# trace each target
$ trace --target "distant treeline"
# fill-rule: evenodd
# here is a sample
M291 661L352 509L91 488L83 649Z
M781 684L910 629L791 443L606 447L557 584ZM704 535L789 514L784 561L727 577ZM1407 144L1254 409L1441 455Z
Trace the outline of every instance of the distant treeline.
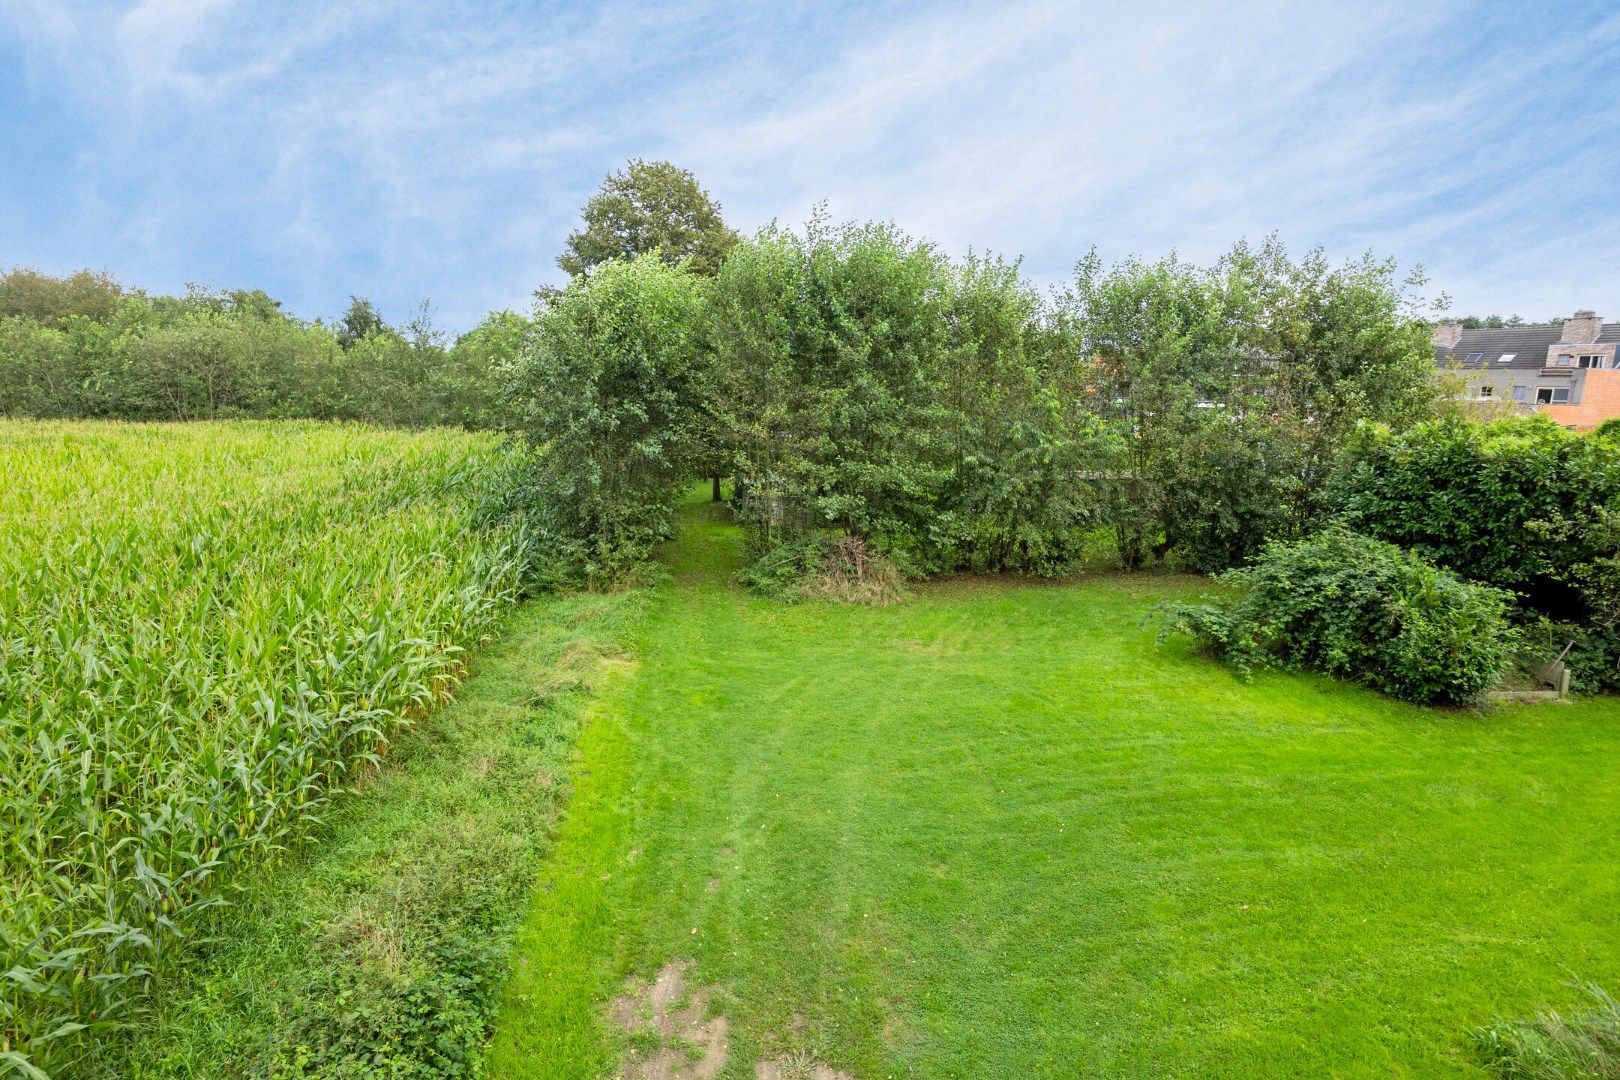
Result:
M386 326L368 301L356 298L347 313L333 324L297 320L261 290L212 291L194 287L181 298L126 289L107 274L82 271L61 279L23 268L0 274L0 417L166 420L243 417L360 420L392 425L488 425L491 388L490 369L496 357L514 348L528 321L511 313L497 313L452 343L432 326L425 309L403 327Z

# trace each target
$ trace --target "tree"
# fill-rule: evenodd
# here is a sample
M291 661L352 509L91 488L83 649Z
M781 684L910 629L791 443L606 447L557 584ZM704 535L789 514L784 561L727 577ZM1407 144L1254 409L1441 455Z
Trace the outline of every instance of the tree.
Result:
M335 333L340 345L346 350L365 338L387 329L371 300L351 295L351 304L347 312L337 323Z
M19 267L0 275L0 317L20 316L51 326L59 326L68 318L75 315L99 321L111 320L125 294L121 285L108 273L82 270L64 278L56 278L28 268Z
M654 545L669 534L681 490L695 476L693 458L708 380L703 375L704 353L695 346L703 301L703 283L649 255L604 264L596 274L575 279L552 306L538 315L512 367L506 417L509 428L536 448L534 482L528 503L531 524L550 563L539 571L543 584L608 583L651 554Z
M1081 264L1075 287L1060 304L1059 321L1073 341L1072 353L1094 369L1090 383L1093 408L1116 430L1122 454L1098 479L1114 509L1122 562L1134 566L1150 548L1176 548L1198 570L1213 571L1245 562L1268 540L1302 537L1323 518L1325 482L1342 457L1348 435L1362 419L1380 422L1400 430L1431 415L1437 394L1429 336L1411 292L1421 281L1397 279L1394 264L1367 257L1335 267L1317 250L1295 261L1274 238L1256 248L1240 243L1213 266L1200 269L1174 257L1152 264L1131 260L1104 272L1094 256Z
M584 227L569 235L557 265L573 277L585 276L604 262L654 253L667 264L707 276L715 274L738 238L721 220L719 205L701 188L693 174L668 162L636 160L607 178L583 209Z
M1095 498L1079 479L1094 469L1099 427L1082 406L1083 378L1042 324L1039 293L1020 277L1017 264L979 256L955 263L932 245L911 239L887 224L831 226L818 215L801 235L772 227L739 245L714 282L706 346L715 356L717 414L742 496L735 511L764 565L831 538L850 539L915 576L958 570L1056 573L1078 555Z

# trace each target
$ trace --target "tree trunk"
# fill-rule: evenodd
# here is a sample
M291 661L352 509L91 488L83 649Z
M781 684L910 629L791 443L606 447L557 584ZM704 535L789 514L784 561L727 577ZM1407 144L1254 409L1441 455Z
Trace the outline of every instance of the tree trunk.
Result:
M717 502L722 501L722 478L717 475L712 478L712 501Z

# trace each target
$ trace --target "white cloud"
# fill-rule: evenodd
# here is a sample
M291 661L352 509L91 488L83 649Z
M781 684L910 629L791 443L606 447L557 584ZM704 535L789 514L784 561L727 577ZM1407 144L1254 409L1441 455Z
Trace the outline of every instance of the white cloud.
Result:
M1586 2L1552 16L1476 3L1242 3L1202 0L1080 4L1047 0L926 6L906 0L837 10L809 2L743 10L711 0L665 5L490 7L362 0L306 7L259 0L150 0L128 9L21 0L10 9L40 86L70 95L88 130L81 233L120 236L125 256L163 266L208 259L247 280L285 289L297 310L331 311L351 292L370 292L399 310L407 297L429 294L461 325L489 306L520 302L542 276L589 189L630 155L667 156L696 171L740 226L799 219L822 197L843 217L888 217L951 248L1025 253L1036 276L1057 279L1093 243L1110 256L1180 250L1194 259L1275 230L1291 243L1349 256L1369 247L1426 265L1464 307L1539 311L1620 298L1615 206L1602 179L1620 164L1620 104L1597 88L1615 81L1620 15ZM1601 64L1586 100L1566 89L1572 41Z

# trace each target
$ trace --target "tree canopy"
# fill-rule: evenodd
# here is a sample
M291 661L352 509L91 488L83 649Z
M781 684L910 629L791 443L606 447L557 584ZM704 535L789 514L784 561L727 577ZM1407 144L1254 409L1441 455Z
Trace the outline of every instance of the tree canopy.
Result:
M604 262L654 253L667 264L712 277L737 241L737 235L721 220L720 207L698 183L692 173L669 162L636 160L609 176L583 209L584 226L570 235L556 264L573 277L585 276Z

